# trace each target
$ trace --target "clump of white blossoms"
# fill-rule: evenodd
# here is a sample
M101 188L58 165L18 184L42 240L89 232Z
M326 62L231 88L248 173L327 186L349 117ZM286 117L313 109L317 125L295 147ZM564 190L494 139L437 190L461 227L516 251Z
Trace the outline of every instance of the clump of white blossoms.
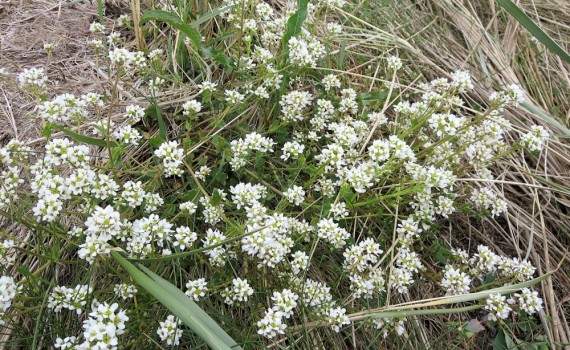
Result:
M548 140L549 135L545 128L541 126L535 125L530 127L530 131L522 136L521 140L524 146L528 148L531 151L541 151L545 142Z
M401 69L403 66L402 60L399 57L395 56L389 56L387 59L387 64L389 69L393 71L397 71Z
M199 299L204 297L208 291L207 283L205 279L203 278L199 278L199 279L192 281L188 281L186 284L187 291L185 293L188 297L192 298L194 301L198 301Z
M292 204L298 206L304 201L305 197L305 192L302 187L296 185L286 190L283 194L286 199Z
M168 346L178 346L180 343L180 339L182 336L183 331L181 328L182 324L180 320L175 318L173 315L169 315L165 321L159 322L160 326L157 330L157 333L161 340L161 341L165 341Z
M282 96L280 103L282 115L283 120L291 122L300 121L304 119L303 113L306 108L311 105L313 98L310 92L304 91L300 91L296 90Z
M305 31L303 37L293 37L288 41L289 59L292 64L299 66L308 66L313 67L317 65L317 61L323 57L326 52L325 46L316 38L312 36L307 32Z
M539 296L538 292L528 289L530 288L525 288L519 293L515 293L514 295L517 299L520 309L524 311L528 314L533 314L539 312L543 309L543 301Z
M225 288L222 294L225 299L225 303L229 305L233 305L235 303L243 302L247 302L252 294L253 295L254 291L248 283L247 279L236 278L232 280L231 286Z
M466 273L459 270L450 265L446 265L444 272L444 276L441 282L441 286L446 290L446 295L456 295L468 293L470 289L471 279Z
M3 318L6 313L10 307L14 298L15 298L20 288L15 283L13 278L8 276L1 276L0 279L0 325L4 324Z
M179 143L176 141L169 141L167 142L163 142L160 146L154 153L158 158L162 159L163 164L165 171L165 175L168 177L175 175L176 176L181 176L183 172L181 168L182 162L183 162L184 150L179 147Z
M124 284L117 284L115 285L113 290L121 299L125 300L133 298L138 292L138 290L134 285L126 284L122 283Z
M283 147L282 150L281 160L282 158L286 162L289 158L296 159L301 155L303 154L305 147L304 145L296 141L291 141L293 142L286 142Z
M187 116L192 115L201 111L202 107L202 104L198 101L194 100L190 100L190 101L185 102L182 107L183 107L183 115Z
M264 137L254 131L253 133L247 134L245 138L237 140L233 140L231 143L231 150L233 154L230 163L234 171L246 165L248 157L252 151L263 153L273 152L274 141L268 137Z
M52 309L56 312L60 312L62 309L75 310L77 314L81 314L87 302L87 297L93 293L93 289L87 285L78 285L73 288L69 288L64 286L55 286L48 298L48 308Z
M18 81L21 87L26 90L32 92L41 92L47 88L47 84L48 78L45 73L43 68L31 67L33 68L25 69L18 75Z
M508 305L513 303L512 299L508 299L506 297L499 294L490 294L488 298L486 299L486 303L484 307L485 310L489 311L489 317L488 315L489 320L496 321L499 319L506 320L513 309Z

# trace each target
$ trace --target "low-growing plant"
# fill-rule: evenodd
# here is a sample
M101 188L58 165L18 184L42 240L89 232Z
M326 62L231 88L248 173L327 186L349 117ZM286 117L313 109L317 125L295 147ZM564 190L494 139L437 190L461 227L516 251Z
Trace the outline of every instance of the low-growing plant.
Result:
M516 339L504 325L521 317L528 323L542 310L542 300L532 286L544 279L526 258L501 255L484 245L464 249L441 225L458 217L501 216L508 208L492 165L508 157L534 157L548 147L549 135L543 127L514 128L502 115L505 108L515 108L524 101L524 93L518 85L503 86L489 97L489 105L468 106L463 98L476 84L467 71L452 72L451 77L424 82L398 52L388 33L378 33L387 43L386 51L346 57L345 39L353 39L344 0L285 2L281 7L256 0L225 1L217 8L168 3L141 16L148 49L138 50L125 37L134 27L127 15L119 19L121 31L98 22L91 24L93 49L99 53L97 66L109 76L108 91L79 96L50 94L48 76L40 69L31 68L18 75L18 83L37 103L36 117L42 120L46 147L36 151L15 138L0 150L3 167L0 195L0 214L27 229L25 237L6 231L1 251L0 317L5 321L6 346L33 348L52 345L60 349L131 349L177 347L248 348L271 347L363 348L377 343L404 348L419 316L479 312L479 319L457 321L460 343L488 327L500 329L504 341ZM414 290L430 290L431 299L414 299Z

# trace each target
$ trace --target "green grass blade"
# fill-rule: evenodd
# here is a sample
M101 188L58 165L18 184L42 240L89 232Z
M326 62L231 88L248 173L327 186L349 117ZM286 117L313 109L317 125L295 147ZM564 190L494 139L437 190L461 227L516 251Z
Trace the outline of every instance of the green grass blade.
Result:
M182 23L182 20L176 15L172 13L166 11L158 10L151 10L144 13L140 21L140 26L149 21L157 21L166 23L188 36L195 48L199 49L201 45L202 38L199 32L189 24Z
M545 121L559 129L563 133L565 137L570 137L570 130L558 121L544 112L539 108L527 102L522 102L521 106L530 112L545 120Z
M147 275L132 264L117 251L112 251L111 254L116 261L126 270L139 285L152 295L162 304L175 316L179 318L183 323L191 329L213 349L227 350L232 349L241 349L234 340L217 325L214 320L180 290L162 278L145 268ZM148 275L149 271L152 277Z
M216 333L216 335L223 339L225 343L233 349L241 349L235 341L204 311L194 302L190 299L177 288L169 282L142 265L138 264L140 269L146 273L149 276L157 283L166 290L173 295L179 294L183 295L186 299L190 301L192 306L192 312L198 317L212 330Z
M235 5L230 5L224 7L218 8L212 11L201 16L189 24L193 27L196 28L201 24L223 13L224 13L233 7Z
M497 2L523 26L549 50L559 56L563 60L570 64L570 55L547 34L515 4L510 0L497 0Z

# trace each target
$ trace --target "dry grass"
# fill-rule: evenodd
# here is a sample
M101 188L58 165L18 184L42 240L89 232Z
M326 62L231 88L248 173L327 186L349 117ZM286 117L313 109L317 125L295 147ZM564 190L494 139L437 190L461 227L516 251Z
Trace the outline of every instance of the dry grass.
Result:
M500 86L516 83L526 88L528 100L565 125L570 125L570 67L531 39L521 27L491 0L465 1L455 0L399 1L361 0L361 8L372 7L365 20L404 40L400 46L412 65L418 65L426 79L440 77L456 69L469 69L476 80L476 88L470 96L474 105L486 103L488 95ZM568 254L570 243L570 141L560 138L553 141L539 159L515 157L495 165L498 182L493 185L509 199L509 215L499 220L487 219L477 222L467 218L448 225L448 239L453 246L461 245L466 249L472 248L480 242L494 247L495 251L531 259L541 273L553 270ZM91 49L87 46L89 25L97 16L96 3L85 2L70 7L60 6L61 1L41 0L29 3L13 1L0 7L0 65L15 73L32 66L44 67L52 80L58 81L53 94L68 92L79 94L92 91L102 92L106 76L96 70L91 63L94 59ZM562 267L540 287L546 306L540 318L550 341L569 342L570 296L570 266L565 262ZM22 96L17 87L0 84L0 144L5 144L12 136L24 140L38 139L40 132L38 122L31 116L35 104ZM523 0L518 3L566 50L570 52L570 2L565 0ZM429 341L436 332L445 331L440 319L427 318L422 322L416 322L415 336L407 346L417 348L430 348ZM508 111L506 115L516 128L529 124L540 124L559 136L561 131L540 117L519 109ZM381 44L376 40L362 41L348 50L374 53ZM42 45L48 42L58 44L54 55L49 61ZM558 191L543 189L549 186L543 179L563 187ZM424 291L416 299L431 297L434 291ZM322 344L319 333L313 333L315 344ZM359 347L353 339L353 346Z
M471 95L474 104L486 104L489 93L501 86L515 83L525 87L528 101L568 127L570 120L570 66L535 42L518 23L499 8L494 1L435 0L431 1L385 1L380 11L371 11L375 16L366 19L408 41L413 49L404 48L411 64L420 65L427 79L440 77L456 69L468 69L476 79L476 88ZM537 159L514 157L496 164L497 189L505 194L510 208L508 216L499 220L486 219L482 222L465 221L462 225L450 227L450 241L462 242L466 249L480 242L493 246L498 252L513 253L523 258L529 257L542 273L553 270L561 260L568 259L568 247L570 242L570 144L567 138L559 138L549 144L548 150ZM570 287L570 271L568 261L553 276L542 284L541 291L545 298L546 307L541 319L550 341L567 343L570 338L570 298L567 291ZM570 2L553 0L525 0L519 4L550 35L568 51L570 50ZM567 137L561 130L539 116L519 109L507 111L506 115L515 128L533 124L542 124L554 134ZM563 187L563 191L539 189L533 186L546 184L545 180Z

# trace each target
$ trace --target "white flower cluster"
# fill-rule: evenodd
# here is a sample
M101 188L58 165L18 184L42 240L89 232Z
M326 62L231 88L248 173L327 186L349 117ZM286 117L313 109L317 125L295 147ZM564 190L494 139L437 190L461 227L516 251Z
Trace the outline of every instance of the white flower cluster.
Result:
M505 200L495 193L492 189L487 187L484 187L479 189L475 189L472 193L470 198L477 208L485 210L490 210L493 216L498 216L502 213L507 211L507 204Z
M286 161L290 158L295 159L296 159L301 155L302 155L305 148L306 147L302 144L296 141L291 141L293 142L286 142L283 147L282 150L282 154L280 158Z
M545 128L541 126L534 125L530 127L530 131L522 136L521 140L524 146L528 148L532 152L537 151L541 151L545 142L548 140L549 135Z
M304 189L300 186L296 185L292 187L283 192L284 197L289 201L289 203L296 205L294 206L299 206L304 201L305 197L305 193Z
M181 168L182 162L183 162L184 150L179 147L179 143L176 141L170 141L166 142L163 142L160 146L154 153L158 158L162 159L163 165L165 169L165 177L176 176L181 176L183 172Z
M224 302L229 305L234 305L235 303L246 302L248 301L250 296L253 295L254 291L248 283L247 279L235 278L232 282L231 286L225 288L221 295L225 298Z
M105 349L114 350L118 349L118 336L125 332L125 323L129 320L124 309L118 309L118 304L114 303L110 305L107 303L98 303L93 307L88 319L83 322L83 334L84 342L77 345L77 350Z
M115 285L113 290L121 299L125 300L133 298L136 293L138 293L138 290L134 285L122 283L123 284L117 284Z
M351 283L350 287L354 294L355 299L363 297L366 299L372 298L376 294L385 290L385 280L383 276L383 272L377 265L380 256L384 251L380 249L380 245L371 238L367 238L356 245L355 244L345 250L343 254L344 258L343 267L345 271L349 274L349 278Z
M69 288L64 286L58 286L54 287L48 298L48 308L53 310L56 313L61 311L62 309L75 310L77 314L81 314L89 296L93 293L93 289L87 285L78 285L73 288Z
M25 90L32 92L41 92L47 88L48 77L46 76L43 68L31 67L33 68L25 69L18 75L19 86Z
M289 92L288 94L282 96L280 102L282 117L284 121L292 122L301 121L304 119L303 113L306 108L310 106L313 99L313 97L308 91L302 91L297 90Z
M402 336L405 332L404 321L406 319L397 319L397 320L386 318L375 318L371 320L376 329L382 330L382 335L386 339L390 332L396 333L398 336Z
M506 297L499 294L490 294L488 298L486 299L486 303L484 307L485 310L489 311L489 317L488 315L489 320L496 321L499 319L507 319L512 309L510 306L513 302L510 298L508 301Z
M188 116L195 114L201 111L202 108L202 104L198 101L194 100L190 100L190 101L185 102L182 107L183 107L183 115Z
M0 279L0 326L4 324L4 322L2 319L10 307L14 298L15 298L19 290L19 288L16 284L13 278L8 276L1 276Z
M195 301L196 301L205 296L208 291L207 283L205 279L204 278L200 278L192 281L188 281L186 284L187 291L184 293Z
M301 37L293 37L288 41L289 59L293 65L315 67L318 60L325 56L326 50L325 46L317 39L309 34L305 31Z
M513 84L506 87L504 91L500 92L494 92L490 95L489 99L492 104L496 104L497 108L501 109L512 106L517 106L525 101L523 89L519 85Z
M183 331L181 328L182 324L180 320L176 318L172 315L169 315L165 321L159 322L160 326L157 331L158 336L160 337L161 341L166 341L168 346L178 346L180 343L180 339L182 336Z
M456 295L468 293L470 289L471 279L467 274L454 267L450 265L446 265L444 269L444 276L441 282L441 286L446 290L446 295Z
M264 137L254 131L253 133L247 134L245 138L231 141L231 145L232 157L230 161L233 170L237 170L246 165L247 163L247 159L251 151L263 153L273 152L274 141L270 138Z
M403 64L400 58L396 56L389 56L387 59L387 65L390 71L397 71L401 69L403 66Z
M538 292L530 290L529 288L524 288L520 293L516 293L513 295L517 298L520 309L524 310L528 314L533 314L539 312L543 309L543 301L539 296Z
M265 315L261 320L257 322L258 329L258 333L268 338L272 338L279 334L284 334L286 326L283 322L283 318L290 318L293 314L293 309L295 309L297 305L298 295L287 289L285 289L281 292L274 291L271 299L273 303L273 307L266 310Z

